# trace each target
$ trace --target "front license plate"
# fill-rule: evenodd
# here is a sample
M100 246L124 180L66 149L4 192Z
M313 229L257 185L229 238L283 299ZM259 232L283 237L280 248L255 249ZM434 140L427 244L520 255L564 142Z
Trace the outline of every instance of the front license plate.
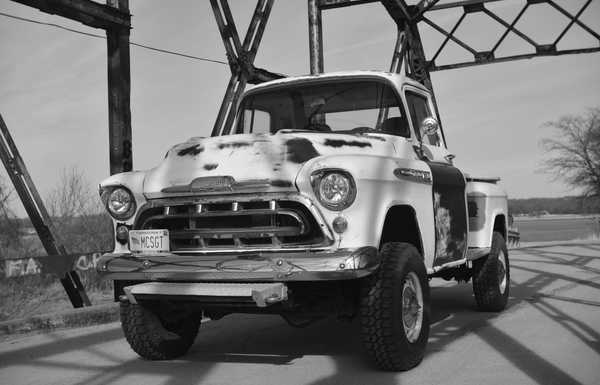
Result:
M129 233L129 242L130 250L134 252L167 252L170 250L169 239L169 234L168 230L164 230L131 230Z

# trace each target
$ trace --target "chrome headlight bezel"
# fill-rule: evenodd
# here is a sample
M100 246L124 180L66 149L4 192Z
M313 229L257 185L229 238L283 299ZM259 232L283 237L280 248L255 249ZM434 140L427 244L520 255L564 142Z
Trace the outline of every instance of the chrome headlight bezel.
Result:
M335 211L341 211L351 206L355 200L357 191L354 179L350 173L341 169L324 169L313 172L311 175L311 183L314 193L321 205L330 210ZM332 202L322 195L322 183L330 183L331 177L334 175L343 178L347 181L348 191L340 202Z
M114 219L121 220L126 220L131 218L135 214L137 207L136 201L134 195L127 187L120 185L115 186L110 186L103 188L101 188L100 193L101 199L105 207L108 212ZM129 198L128 205L124 211L115 210L111 203L113 198L113 194L124 193L128 195Z

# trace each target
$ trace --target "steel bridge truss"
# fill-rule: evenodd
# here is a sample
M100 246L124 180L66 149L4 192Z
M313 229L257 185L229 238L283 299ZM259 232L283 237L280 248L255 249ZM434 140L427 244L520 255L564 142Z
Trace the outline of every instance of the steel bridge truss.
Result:
M598 52L600 48L600 34L584 23L580 18L589 6L593 0L586 0L575 14L570 13L553 0L527 0L512 20L506 20L488 8L485 3L497 2L502 0L474 0L443 4L432 7L430 14L434 11L455 8L462 8L462 13L452 28L448 31L440 26L424 15L422 17L422 21L446 37L427 62L428 71L434 71L458 68L476 65L527 59L540 56L552 56L570 54ZM527 13L535 12L533 5L546 4L560 13L568 23L563 29L559 31L550 44L542 44L529 35L520 30L517 25ZM466 19L468 15L477 13L486 15L489 22L497 24L503 28L501 36L490 44L490 49L483 51L478 51L463 41L456 37L456 32ZM567 49L559 49L558 45L575 24L581 28L587 36L592 37L598 42L598 46L594 47ZM473 56L473 60L442 65L437 65L436 61L451 40L457 44ZM532 48L534 52L516 54L498 57L497 52L511 32Z
M253 63L265 29L274 0L258 0L256 7L243 42L241 43L227 0L210 0L211 5L225 48L232 75L229 82L212 132L212 136L228 133L232 126L235 118L236 110L239 100L247 83L256 84L284 77L284 75L277 74L258 68L254 67Z
M593 0L586 0L576 13L569 12L554 0L525 0L520 10L514 18L505 20L485 4L504 0L469 0L454 2L442 2L438 0L422 0L410 5L404 0L308 0L308 10L310 70L313 75L324 71L322 32L322 11L370 3L381 3L397 25L397 38L389 71L396 73L404 72L427 87L434 95L430 72L537 57L596 52L600 51L600 34L580 19ZM253 62L274 0L259 0L243 44L240 42L228 4L228 0L210 0L226 50L232 74L212 132L212 136L229 133L234 122L237 105L246 85L260 83L285 76L253 67ZM537 4L546 4L560 13L569 23L548 43L539 42L518 27L526 13L534 13ZM498 39L492 41L487 50L477 50L457 36L457 30L469 21L468 15L477 13L487 16L489 22L497 24L503 29ZM559 44L575 24L598 42L597 46L560 49ZM431 57L427 58L418 26L427 25L442 35L443 39ZM454 42L473 58L439 65L435 62L448 49L450 41ZM511 33L526 42L531 51L499 56L498 51L506 42ZM431 19L435 12L450 9L462 10L452 27L448 30ZM437 116L437 104L434 99Z

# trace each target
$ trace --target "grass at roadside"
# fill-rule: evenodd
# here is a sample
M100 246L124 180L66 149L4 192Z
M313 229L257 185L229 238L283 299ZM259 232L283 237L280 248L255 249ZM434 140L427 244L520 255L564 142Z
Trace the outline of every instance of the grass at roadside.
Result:
M72 306L60 282L56 277L36 275L37 276L27 276L0 280L0 322L12 319L23 318L41 314L50 313L71 309ZM95 272L79 272L91 302L95 305L113 302L112 282L100 281Z

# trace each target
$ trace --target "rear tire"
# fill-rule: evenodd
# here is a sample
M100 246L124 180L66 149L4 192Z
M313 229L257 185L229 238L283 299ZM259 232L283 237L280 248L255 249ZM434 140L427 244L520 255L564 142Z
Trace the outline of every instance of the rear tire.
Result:
M492 238L492 246L489 255L473 261L473 289L478 309L484 311L498 312L503 310L507 306L510 288L510 270L508 254L506 243L503 236L498 232L494 232Z
M163 320L159 311L154 311L139 304L133 304L129 302L121 302L120 307L121 324L126 338L132 349L143 358L149 360L167 360L176 358L185 354L193 344L198 332L201 316L190 314L170 323Z
M404 371L412 368L420 363L424 355L429 333L430 322L429 289L427 273L421 256L414 246L406 243L392 242L384 245L380 252L381 264L378 270L364 281L361 294L360 311L362 342L368 354L380 369L392 371Z

